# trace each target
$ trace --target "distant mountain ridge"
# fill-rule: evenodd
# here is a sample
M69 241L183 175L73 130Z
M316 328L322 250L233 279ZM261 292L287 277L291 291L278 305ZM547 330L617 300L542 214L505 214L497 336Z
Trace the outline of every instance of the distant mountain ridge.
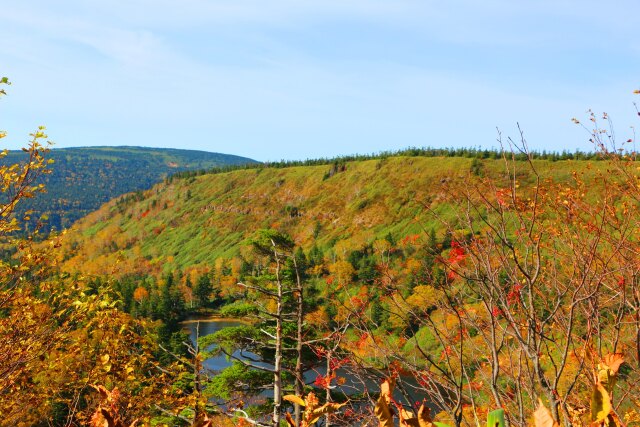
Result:
M52 149L47 157L55 161L51 167L52 173L42 178L48 191L18 206L17 213L21 215L28 210L32 210L38 214L26 224L28 228L33 229L42 214L48 217L41 228L45 232L54 228L58 230L68 227L80 218L97 209L104 203L123 194L148 189L173 173L238 165L258 162L249 158L227 154L192 150L122 146L120 147L80 147ZM19 151L12 151L3 159L4 163L14 163L26 160L26 153Z

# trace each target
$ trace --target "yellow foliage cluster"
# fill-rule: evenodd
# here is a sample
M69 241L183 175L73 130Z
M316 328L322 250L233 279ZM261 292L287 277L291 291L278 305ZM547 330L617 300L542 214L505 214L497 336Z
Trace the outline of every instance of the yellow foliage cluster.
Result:
M38 179L48 172L48 146L41 142L47 138L41 126L32 136L30 144L25 150L27 159L21 163L0 165L0 245L12 249L13 257L0 260L0 426L29 426L52 422L51 416L62 407L65 419L54 421L68 425L87 425L96 404L87 387L91 384L102 384L119 389L119 400L126 409L122 415L123 420L135 418L137 414L146 412L152 402L175 402L180 398L168 390L163 394L164 385L173 368L169 367L159 370L153 355L156 346L151 339L145 338L146 326L117 309L118 302L109 297L108 289L101 289L98 294L89 291L82 277L71 277L59 271L60 237L52 237L36 245L31 236L24 237L16 233L21 221L13 213L18 204L44 190Z

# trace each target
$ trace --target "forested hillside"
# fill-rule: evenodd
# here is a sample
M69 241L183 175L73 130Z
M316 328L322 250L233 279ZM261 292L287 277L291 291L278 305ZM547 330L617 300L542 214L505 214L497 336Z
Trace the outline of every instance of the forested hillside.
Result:
M234 155L191 150L133 147L81 147L81 148L52 149L46 157L54 161L51 173L43 177L42 182L46 185L47 192L34 199L24 201L18 208L18 215L30 209L37 214L26 224L32 231L42 215L47 215L47 220L42 222L42 230L46 232L53 228L61 230L70 226L73 222L98 208L104 203L119 195L134 191L147 189L173 173L252 163L256 163L254 160ZM21 151L10 151L1 164L11 164L25 160L27 154Z
M443 224L435 214L452 215L451 207L438 197L444 184L468 174L495 175L503 166L503 160L487 158L483 160L460 157L396 157L309 166L281 167L267 167L172 179L157 185L150 190L117 198L79 221L65 240L65 247L69 248L66 265L73 270L96 274L119 261L118 274L149 273L160 274L197 265L213 265L219 258L232 258L240 255L247 241L258 228L273 228L290 234L301 247L308 249L315 245L325 249L333 249L337 244L341 251L351 251L385 238L396 241L413 234L434 231L439 237L444 234ZM585 169L593 164L586 161L558 161L536 160L536 167L562 180L568 179L574 169ZM531 185L532 173L523 170L520 179L522 186Z

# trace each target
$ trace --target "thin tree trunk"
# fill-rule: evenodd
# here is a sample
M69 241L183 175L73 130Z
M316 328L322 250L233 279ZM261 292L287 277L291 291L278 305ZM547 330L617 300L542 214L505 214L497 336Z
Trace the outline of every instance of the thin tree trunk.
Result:
M326 358L326 377L331 378L332 373L331 364L331 360L333 355L333 351L328 348ZM331 391L329 387L326 387L325 397L327 403L331 402ZM325 427L330 427L330 418L331 414L327 413L325 417Z
M199 335L200 323L199 320L196 324L196 331L195 342L193 350L194 362L193 369L194 367L194 387L197 398L195 406L194 422L204 415L206 416L206 414L201 406L201 401L200 399L202 391L201 376L201 365L199 357L199 346L198 341L200 337Z
M276 274L277 296L276 323L276 337L275 350L274 373L274 402L273 423L274 427L280 427L281 413L282 380L281 376L282 366L282 338L283 330L282 326L283 298L283 288L280 276L280 261L274 242L274 251L276 259Z
M296 313L297 319L297 326L296 349L297 354L295 370L295 395L302 397L304 390L304 375L302 359L303 339L303 289L299 271L298 270L297 261L294 252L293 261L296 275L297 307ZM296 425L300 425L301 415L301 410L300 405L296 403L294 407L294 413Z

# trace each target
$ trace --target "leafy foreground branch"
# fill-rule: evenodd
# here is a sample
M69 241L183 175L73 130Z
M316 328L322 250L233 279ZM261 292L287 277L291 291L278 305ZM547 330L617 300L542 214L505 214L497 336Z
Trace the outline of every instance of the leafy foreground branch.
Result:
M303 413L301 422L298 425L293 419L290 413L286 412L286 420L289 427L309 427L313 425L323 416L335 412L345 405L344 403L325 403L324 405L320 405L318 399L312 391L304 399L295 395L287 395L282 398L286 400L299 405L305 408Z
M580 427L625 427L624 419L631 421L640 421L635 411L626 414L621 418L613 407L613 393L620 367L624 362L624 356L618 352L606 356L598 365L594 375L594 382L589 415L584 411L574 411L572 418L567 424ZM396 381L394 377L383 381L380 388L380 394L373 411L381 427L395 427L396 418L400 427L449 427L447 424L433 420L430 408L423 401L415 412L408 410L394 399L393 394ZM284 413L288 427L310 427L315 425L323 416L334 413L341 409L347 403L326 403L321 405L315 393L311 392L305 397L294 395L285 395L283 399L304 408L301 421L297 423L289 412ZM116 387L111 392L102 386L92 386L100 395L101 401L91 419L91 427L136 427L137 420L128 425L123 422L119 414L119 393ZM559 427L560 423L540 399L537 410L533 413L534 427ZM505 427L508 419L504 409L497 409L487 414L487 427ZM193 427L215 427L212 420L203 411L189 424ZM258 425L267 426L247 417L238 418L238 426ZM475 414L476 424L479 425L479 415Z

